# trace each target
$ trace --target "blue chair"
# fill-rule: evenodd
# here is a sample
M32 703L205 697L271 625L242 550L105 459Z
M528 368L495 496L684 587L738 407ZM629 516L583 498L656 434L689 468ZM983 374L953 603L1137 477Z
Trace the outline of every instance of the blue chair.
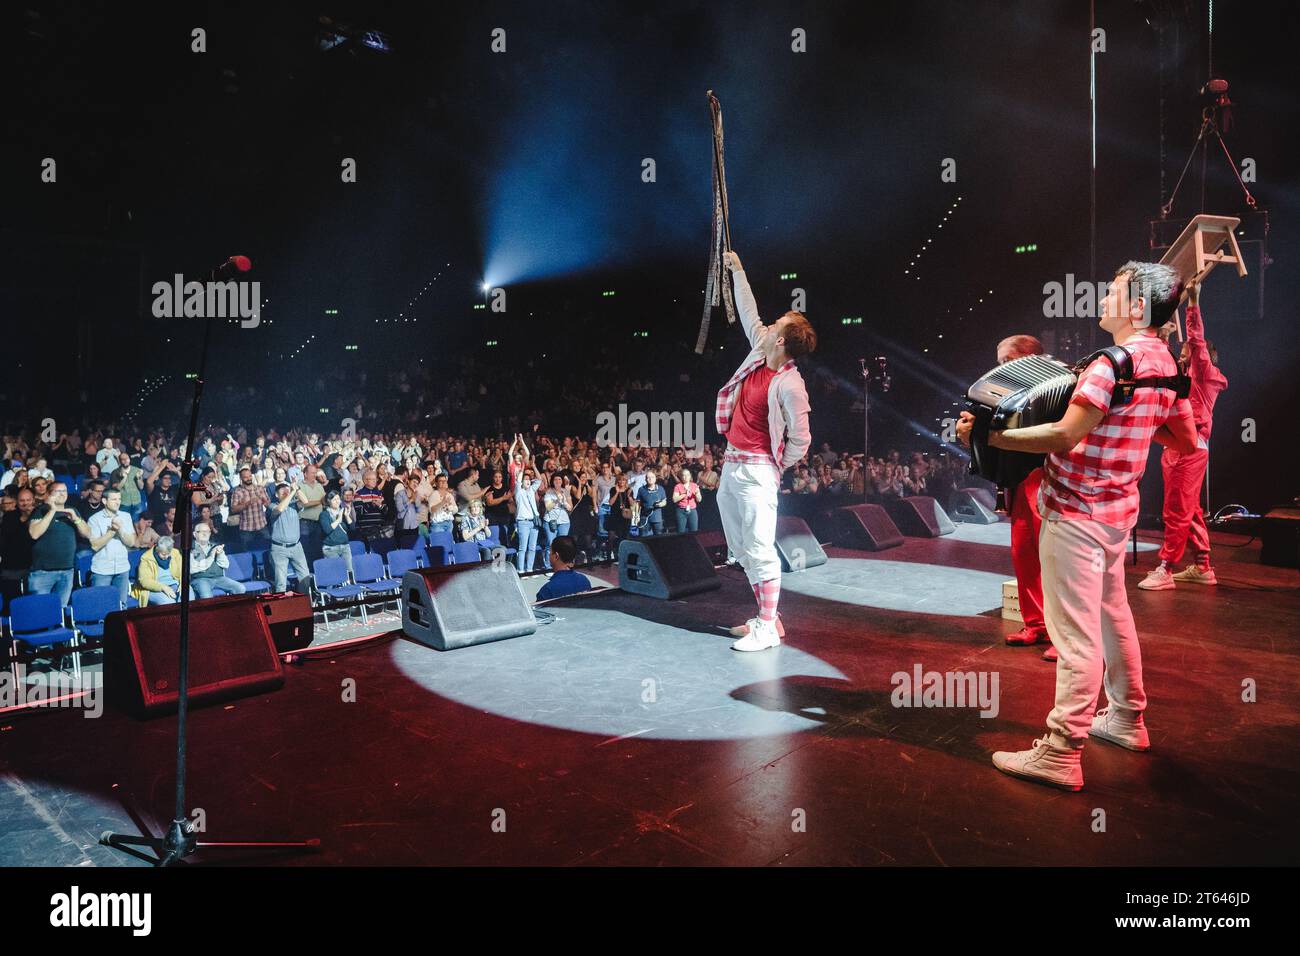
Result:
M445 566L454 563L454 540L451 532L434 532L429 535L427 550L429 557L429 566L434 567Z
M320 598L325 628L329 625L328 612L324 609L330 603L341 600L347 600L362 596L366 593L365 589L349 580L346 561L341 558L320 558L312 564L316 595ZM361 604L361 611L363 623L368 621L365 605Z
M75 492L74 479L71 474L56 474L54 476L54 481L63 483L68 489L70 493Z
M129 573L132 580L136 579L138 574L138 567L144 553L143 549L128 550Z
M252 554L245 552L238 552L227 555L231 562L226 574L231 578L244 584L247 593L258 593L271 589L271 584L263 580L254 580L254 563Z
M19 643L34 648L48 648L65 643L70 644L74 663L74 674L80 678L80 655L76 631L66 626L59 595L53 594L35 594L22 596L11 600L9 607L10 634L12 639L12 650L15 655L19 652ZM59 652L56 656L60 657L66 652Z
M365 542L357 540L349 540L348 545L349 549L354 557L361 554L365 554L367 549L366 548Z
M257 567L261 577L270 587L274 587L274 570L269 561L270 548L253 552ZM294 566L289 565L286 569L286 588L298 579Z
M478 542L456 542L453 546L453 552L456 564L471 564L480 562L482 558Z
M69 605L72 627L85 638L98 638L103 636L105 618L109 613L123 609L118 588L110 586L77 588L72 594Z
M503 547L500 535L502 529L497 525L489 525L489 531L488 538L484 540L483 544L488 546L493 550ZM505 554L509 556L516 554L516 549L508 547L504 547Z
M402 577L407 571L423 566L424 558L416 551L412 549L396 549L388 554L388 577L400 581Z
M92 551L91 553L78 554L75 559L76 579L76 583L78 587L85 587L89 586L91 570L91 565L94 555Z
M354 557L353 570L353 581L368 593L377 594L396 595L400 589L400 582L386 576L383 560L378 554L366 554Z

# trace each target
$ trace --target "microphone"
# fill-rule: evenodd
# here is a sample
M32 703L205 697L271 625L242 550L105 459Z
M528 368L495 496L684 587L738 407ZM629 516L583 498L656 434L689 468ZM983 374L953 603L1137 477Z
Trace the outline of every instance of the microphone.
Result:
M238 255L230 257L224 262L212 270L211 275L212 281L223 280L251 270L252 266L251 260L247 256Z

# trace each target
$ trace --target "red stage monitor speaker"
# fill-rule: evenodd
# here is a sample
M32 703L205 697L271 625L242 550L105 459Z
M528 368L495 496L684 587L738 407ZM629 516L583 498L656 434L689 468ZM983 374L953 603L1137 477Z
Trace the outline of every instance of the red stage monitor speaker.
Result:
M406 572L402 580L401 594L403 631L408 636L440 651L532 634L537 628L536 619L521 587L517 569L510 563L492 561L465 565L414 569Z
M937 537L955 532L955 525L935 499L928 496L912 496L899 499L887 500L885 507L901 532L906 536L923 537Z
M836 525L835 542L843 547L875 551L879 551L902 545L904 541L903 535L883 507L877 504L861 504L839 508L834 513Z
M694 534L669 534L624 539L619 545L619 585L625 591L665 600L674 600L688 595L719 588L721 584L712 561Z
M820 543L802 518L788 515L778 517L776 531L776 545L784 572L799 571L825 564L828 558Z
M192 706L231 699L280 688L284 682L281 665L265 615L256 600L236 595L237 600L194 601L189 608L189 700ZM104 653L104 681L108 704L137 718L173 712L178 704L180 606L175 604L131 609L112 613L106 619Z
M309 595L290 591L283 593L264 592L259 594L223 595L204 600L205 607L222 603L253 602L266 619L277 651L283 653L304 649L310 645L314 638L314 626L313 609Z
M962 488L953 492L950 508L952 518L959 522L986 525L998 523L1001 519L996 512L995 503L992 496L986 489L976 488Z

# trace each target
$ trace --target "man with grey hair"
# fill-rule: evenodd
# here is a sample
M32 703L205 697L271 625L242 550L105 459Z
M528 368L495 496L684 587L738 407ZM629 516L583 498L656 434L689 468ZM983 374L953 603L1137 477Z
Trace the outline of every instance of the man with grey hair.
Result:
M230 559L225 553L224 545L212 543L212 525L206 521L197 521L194 527L190 561L191 586L197 598L203 599L212 597L215 589L227 594L243 594L246 590L244 584L229 577L226 572L230 565Z
M1058 654L1055 706L1047 718L1047 733L1026 751L993 753L994 767L1010 775L1072 791L1083 789L1082 749L1090 736L1135 751L1149 750L1149 735L1143 719L1146 701L1138 639L1125 588L1125 545L1138 516L1139 485L1152 439L1185 455L1196 448L1196 432L1188 400L1177 396L1177 365L1156 332L1177 307L1182 289L1178 273L1167 265L1130 262L1119 268L1102 305L1099 324L1120 349L1119 356L1100 355L1080 374L1065 416L1057 422L990 433L989 445L1011 451L1046 454L1039 497L1041 518L1040 551L1046 626ZM1109 704L1097 708L1103 685Z

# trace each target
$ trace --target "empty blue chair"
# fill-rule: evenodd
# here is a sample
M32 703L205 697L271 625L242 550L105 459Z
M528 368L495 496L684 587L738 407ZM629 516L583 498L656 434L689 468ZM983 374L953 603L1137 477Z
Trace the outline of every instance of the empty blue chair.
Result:
M482 557L478 542L456 542L453 546L453 552L456 564L469 564L476 563L482 560Z
M418 552L412 549L396 549L388 554L388 574L390 578L400 581L403 575L410 570L422 566L423 558Z
M137 577L139 565L144 552L141 548L128 551L128 557L130 577L134 580Z
M238 552L227 555L230 560L230 565L226 572L229 577L244 584L247 593L257 593L269 590L272 585L266 581L253 579L255 571L252 553Z
M396 594L400 588L400 582L386 576L383 561L379 555L371 553L354 557L353 580L368 593L387 594Z
M488 538L482 543L494 550L503 546L500 536L501 530L500 526L496 525L489 525L489 533ZM508 547L504 547L506 555L515 555L516 549Z
M348 545L349 549L354 557L358 555L366 553L366 547L365 542L357 540L349 540Z
M434 532L429 535L429 542L427 548L430 566L436 567L454 564L454 540L451 532Z
M71 494L75 491L74 480L71 474L56 474L54 476L54 481L63 483L68 489Z
M73 628L86 638L98 638L103 636L105 618L109 613L123 609L118 588L110 586L79 588L72 593L69 606Z
M34 594L14 598L9 604L9 619L13 653L18 654L20 644L33 648L48 648L65 643L70 644L74 662L74 672L80 677L80 658L76 631L66 626L60 598L57 594Z
M329 625L328 612L323 609L325 605L336 601L352 599L366 595L365 589L349 580L346 561L341 558L318 558L312 565L316 593L321 599L325 626ZM363 622L368 621L364 603L361 608Z
M75 559L75 564L77 584L80 587L84 587L89 586L91 570L91 565L93 558L93 552L78 554Z

